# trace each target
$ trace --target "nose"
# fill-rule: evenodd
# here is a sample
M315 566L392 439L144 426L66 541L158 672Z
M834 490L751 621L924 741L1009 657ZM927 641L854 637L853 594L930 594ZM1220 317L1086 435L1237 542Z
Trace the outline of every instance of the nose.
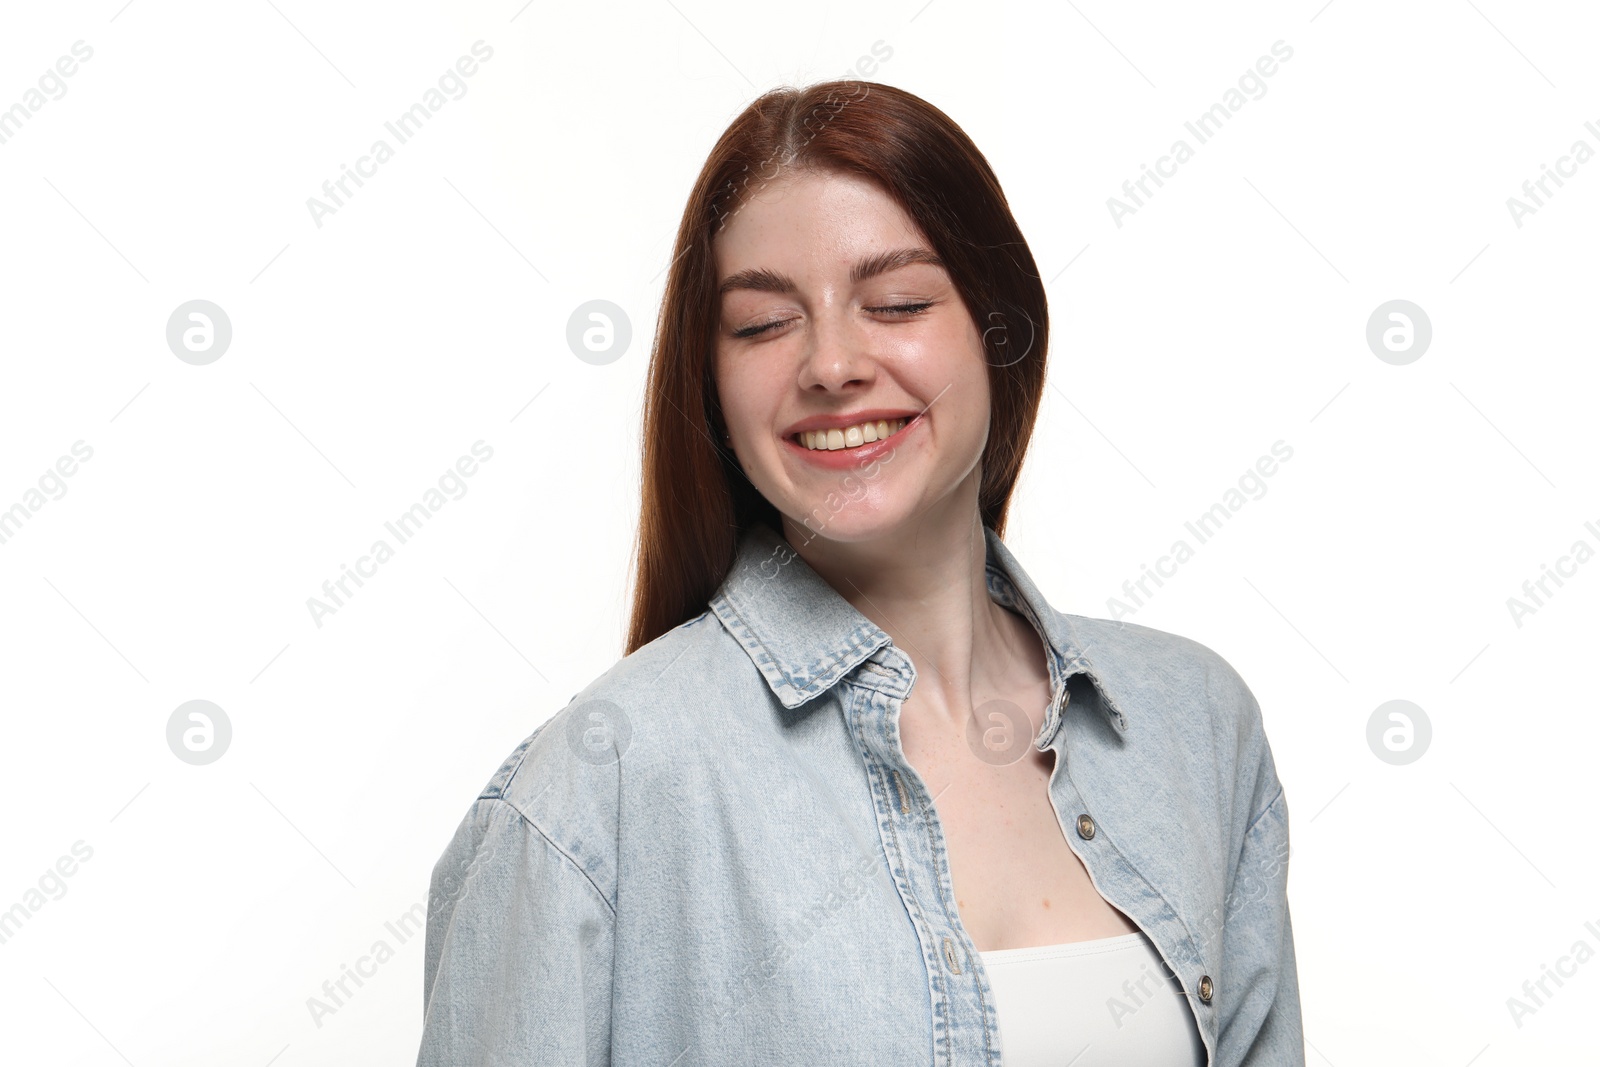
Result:
M798 372L798 384L805 391L836 392L871 384L875 377L876 365L865 333L853 319L848 307L823 307L812 320L803 344L801 362Z

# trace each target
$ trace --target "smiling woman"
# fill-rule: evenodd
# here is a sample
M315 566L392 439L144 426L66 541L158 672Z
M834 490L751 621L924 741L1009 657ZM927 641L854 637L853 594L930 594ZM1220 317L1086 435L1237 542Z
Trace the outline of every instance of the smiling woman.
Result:
M890 86L835 82L763 94L720 137L689 196L662 304L647 382L634 602L625 655L513 751L472 804L435 870L428 925L421 1067L466 1063L654 1064L922 1064L959 1067L1164 1067L1304 1065L1298 986L1287 900L1288 810L1253 694L1216 652L1173 633L1056 611L1001 538L1044 386L1049 325L1043 283L992 170L962 129L930 103ZM445 876L481 855L466 887L451 887Z

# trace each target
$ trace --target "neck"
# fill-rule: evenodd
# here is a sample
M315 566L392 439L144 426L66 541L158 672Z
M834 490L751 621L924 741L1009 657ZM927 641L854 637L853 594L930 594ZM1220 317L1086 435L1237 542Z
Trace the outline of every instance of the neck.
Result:
M916 701L907 703L907 712L923 719L916 725L950 736L961 736L974 709L988 701L1049 684L1042 642L1030 623L990 599L985 572L986 540L974 489L957 515L941 515L933 508L883 537L852 541L830 540L785 518L783 536L812 569L867 618L884 630L917 670Z

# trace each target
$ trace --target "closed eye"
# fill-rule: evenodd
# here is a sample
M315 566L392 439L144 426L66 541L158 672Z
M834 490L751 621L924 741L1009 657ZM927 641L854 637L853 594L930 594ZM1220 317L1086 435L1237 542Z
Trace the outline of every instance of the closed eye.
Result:
M864 310L876 314L885 314L898 315L909 318L922 313L934 305L934 301L881 306L864 307ZM744 327L733 331L732 336L737 339L744 339L756 336L775 328L786 324L789 320L777 320L768 323Z
M924 302L865 308L865 310L876 313L901 313L909 316L919 314L933 306L933 302Z
M732 337L739 339L753 337L783 324L789 320L779 320L765 324L741 328L733 332Z

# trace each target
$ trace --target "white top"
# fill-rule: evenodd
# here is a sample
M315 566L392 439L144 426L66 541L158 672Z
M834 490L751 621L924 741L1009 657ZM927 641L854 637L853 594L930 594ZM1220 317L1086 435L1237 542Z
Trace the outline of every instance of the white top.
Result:
M1142 931L1119 936L1047 946L979 952L994 994L1000 1023L1003 1061L1009 1067L1205 1067L1205 1049L1180 985Z

